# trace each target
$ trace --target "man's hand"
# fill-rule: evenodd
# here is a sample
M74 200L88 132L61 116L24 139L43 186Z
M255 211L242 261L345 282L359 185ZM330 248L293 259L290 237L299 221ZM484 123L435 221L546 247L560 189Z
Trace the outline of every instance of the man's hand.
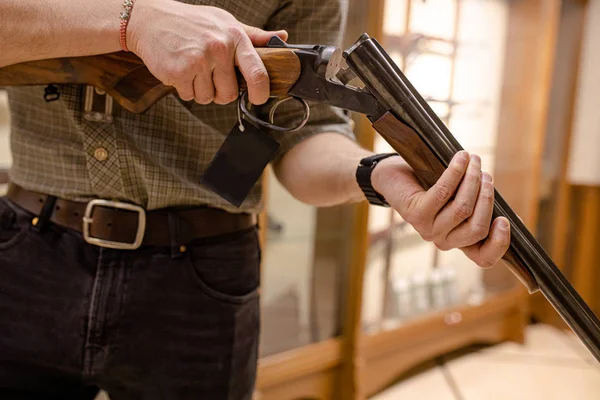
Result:
M238 86L234 67L237 66L247 82L249 99L254 104L264 104L269 96L269 78L266 70L254 47L264 46L274 34L287 41L286 31L268 32L240 23L228 12L215 7L190 5L168 0L137 0L128 26L127 37L128 47L144 61L153 75L166 85L174 86L183 100L188 101L193 99L200 104L227 104L238 98Z
M459 152L434 186L427 190L419 183L412 169L399 157L390 157L379 162L372 172L372 184L374 189L383 195L393 208L409 223L414 227L425 240L432 242L440 249L460 248L469 258L482 267L492 267L506 253L510 243L510 229L507 218L499 217L491 224L494 200L494 191L491 175L481 172L481 159L475 155L469 156L468 152ZM306 203L318 206L328 206L349 202L364 201L365 197L356 181L355 174L359 160L373 154L346 138L336 133L325 133L308 138L290 150L275 167L275 172L280 181L294 197Z
M372 182L374 189L383 195L392 207L409 223L414 227L424 240L432 242L441 250L459 248L473 261L482 267L490 267L496 264L508 249L510 242L510 230L508 220L502 217L497 218L491 225L494 200L494 189L491 175L481 171L481 161L478 156L462 151L457 154L435 185L428 190L424 190L414 174L413 170L398 157L392 157L381 161L373 171Z

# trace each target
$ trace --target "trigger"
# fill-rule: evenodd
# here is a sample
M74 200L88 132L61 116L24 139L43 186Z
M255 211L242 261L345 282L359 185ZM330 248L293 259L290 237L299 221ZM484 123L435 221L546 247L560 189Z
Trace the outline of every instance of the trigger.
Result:
M278 36L272 36L268 42L266 47L273 48L285 48L289 46Z

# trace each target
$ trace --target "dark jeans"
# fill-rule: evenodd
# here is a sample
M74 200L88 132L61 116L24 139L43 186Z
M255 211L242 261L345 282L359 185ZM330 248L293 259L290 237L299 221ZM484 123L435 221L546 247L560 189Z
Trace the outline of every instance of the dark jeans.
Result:
M99 388L106 390L112 399L251 399L256 375L259 326L259 301L258 296L260 252L256 229L199 240L189 245L184 253L173 253L167 248L144 248L134 251L120 251L100 248L87 244L78 233L51 225L39 234L31 226L32 216L7 200L0 197L0 399L93 399Z

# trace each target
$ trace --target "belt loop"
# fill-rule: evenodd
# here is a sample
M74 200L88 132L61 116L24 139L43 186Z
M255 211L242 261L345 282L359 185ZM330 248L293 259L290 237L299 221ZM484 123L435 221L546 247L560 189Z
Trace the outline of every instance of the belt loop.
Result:
M168 210L169 234L170 240L171 258L175 259L181 257L186 250L180 241L180 222L177 213Z
M33 223L33 229L37 232L41 232L48 224L52 216L57 199L57 197L53 196L47 196L46 200L42 209L39 216L33 220L32 225Z

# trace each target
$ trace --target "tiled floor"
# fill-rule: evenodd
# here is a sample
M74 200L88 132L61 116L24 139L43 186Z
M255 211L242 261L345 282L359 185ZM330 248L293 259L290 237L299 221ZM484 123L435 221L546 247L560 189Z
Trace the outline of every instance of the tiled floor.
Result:
M546 325L535 325L528 328L525 345L506 343L473 351L457 356L444 358L430 368L403 381L374 397L370 400L430 400L571 400L600 400L600 366L575 336Z

